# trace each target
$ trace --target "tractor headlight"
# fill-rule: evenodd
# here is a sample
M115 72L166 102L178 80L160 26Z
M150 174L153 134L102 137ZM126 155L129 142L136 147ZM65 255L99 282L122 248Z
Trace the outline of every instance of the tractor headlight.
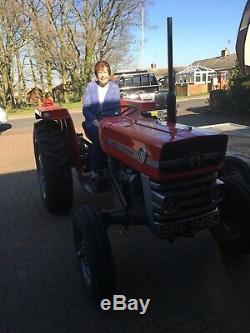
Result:
M217 179L215 184L212 187L210 191L210 199L212 202L213 203L217 203L221 202L224 196L224 187L225 187L223 182Z

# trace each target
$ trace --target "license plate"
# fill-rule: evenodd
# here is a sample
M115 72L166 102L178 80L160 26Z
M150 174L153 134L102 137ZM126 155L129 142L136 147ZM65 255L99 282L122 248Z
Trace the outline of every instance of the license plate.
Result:
M188 234L194 234L200 230L206 228L210 227L219 223L219 214L218 210L215 211L209 214L204 214L196 218L187 219L187 220L176 222L178 223L165 223L167 224L161 226L162 228L161 232L165 235L163 236L167 238L172 238L183 235Z

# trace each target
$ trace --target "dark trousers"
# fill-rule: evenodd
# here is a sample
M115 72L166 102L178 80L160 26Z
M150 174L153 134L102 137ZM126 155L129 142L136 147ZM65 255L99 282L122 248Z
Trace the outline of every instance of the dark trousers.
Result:
M83 123L83 127L87 136L92 142L89 149L89 162L90 170L97 172L101 172L105 169L107 164L107 160L106 156L102 150L100 143L99 136L99 131L98 127L94 126L89 127L86 129Z

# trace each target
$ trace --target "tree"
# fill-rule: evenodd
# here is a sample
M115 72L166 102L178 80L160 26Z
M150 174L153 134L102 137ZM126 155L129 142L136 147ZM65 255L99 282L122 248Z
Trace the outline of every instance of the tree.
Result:
M133 41L129 32L132 26L137 27L139 11L141 0L5 0L1 0L0 5L0 77L1 96L4 106L8 103L15 107L16 101L16 96L21 96L31 81L33 86L52 92L53 80L56 76L63 85L63 100L67 101L69 97L66 87L70 84L74 92L72 97L76 100L81 98L83 88L93 75L93 65L97 60L102 59L109 61L114 68L118 66L128 54L130 46Z
M28 28L30 23L30 19L24 15L25 11L25 5L22 1L8 0L2 0L0 3L0 63L1 89L1 96L3 107L10 106L15 106L16 102L14 87L15 83L15 59L18 55L19 50L23 47L26 38L28 38L29 31Z
M131 41L128 27L135 26L138 19L138 10L141 0L129 0L125 1L119 0L88 0L84 2L84 6L83 10L84 14L83 20L78 10L77 12L78 16L83 25L85 33L85 44L84 65L84 69L87 81L93 72L93 65L96 60L102 59L106 59L112 62L117 63L123 59L121 58L128 54L130 43Z

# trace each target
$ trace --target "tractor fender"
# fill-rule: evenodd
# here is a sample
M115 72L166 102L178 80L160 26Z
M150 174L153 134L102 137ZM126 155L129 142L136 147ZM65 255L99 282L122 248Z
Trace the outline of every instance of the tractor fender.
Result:
M67 143L71 157L72 166L76 167L77 171L81 171L80 150L79 144L77 141L77 137L72 119L70 114L68 110L55 104L50 105L43 105L36 108L35 113L35 119L41 119L45 121L55 121L60 123L61 128L64 132Z
M52 120L56 120L67 119L71 118L71 117L67 109L59 106L57 105L49 105L47 106L40 106L35 109L35 118L37 119Z

